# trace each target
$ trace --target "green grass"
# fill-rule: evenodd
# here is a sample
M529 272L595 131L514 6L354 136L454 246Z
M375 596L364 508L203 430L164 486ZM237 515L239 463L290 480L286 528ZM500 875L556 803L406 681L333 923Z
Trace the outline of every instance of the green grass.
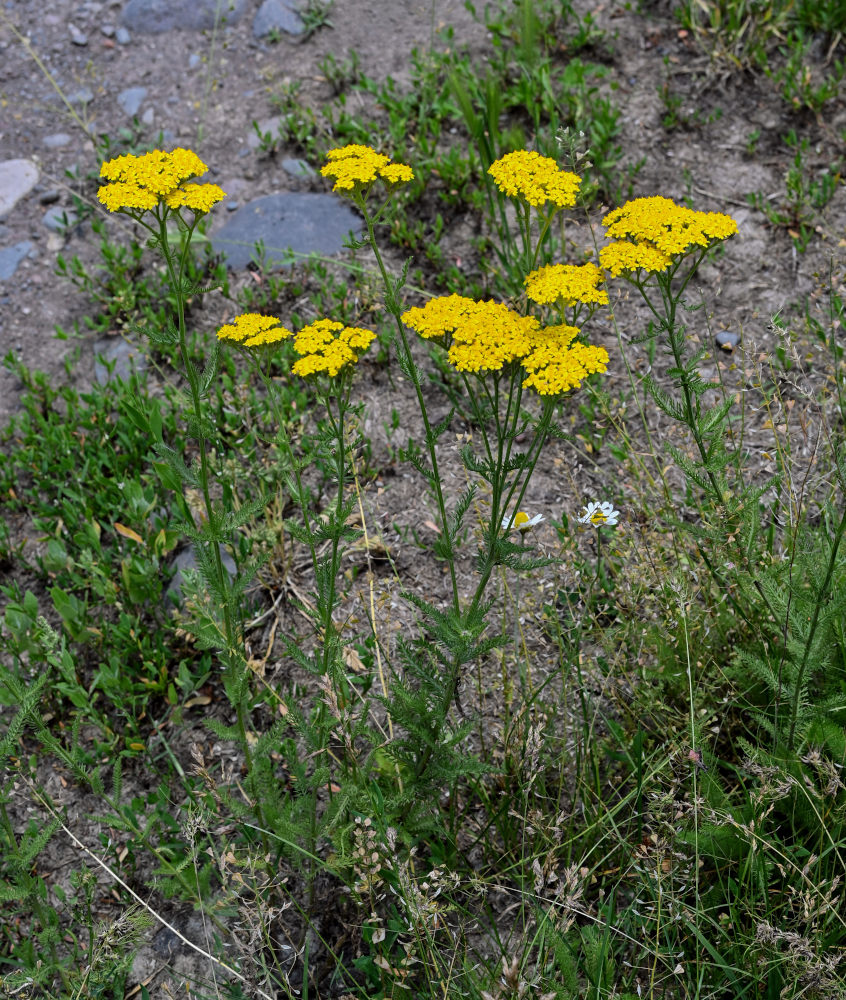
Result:
M529 258L572 263L566 226L520 230L486 166L526 141L584 174L580 215L600 196L623 202L631 179L621 162L596 29L561 5L518 3L488 17L494 52L484 75L457 49L416 55L411 93L368 79L356 62L323 66L337 94L332 109L301 109L294 89L281 97L288 124L279 144L299 141L316 163L330 141L314 122L331 122L334 145L363 140L414 166L416 181L395 191L377 222L367 200L368 238L348 263L311 260L200 293L226 275L206 252L188 257L184 284L157 271L153 252L97 223L101 269L61 259L58 272L90 301L89 329L149 340L145 372L81 392L6 360L23 384L22 410L0 437L1 751L6 768L0 794L0 992L65 1000L157 995L131 978L132 957L170 912L199 911L205 928L201 977L189 983L193 997L513 998L820 998L846 996L841 890L846 854L846 644L844 308L835 272L822 277L817 294L773 322L780 341L772 357L713 357L706 309L691 293L698 250L640 284L611 281L601 321L617 334L613 375L595 375L551 406L520 387L523 375L475 377L457 371L436 343L409 342L401 311L439 292L501 298L551 324L574 319L572 307L531 307L521 295ZM291 338L272 356L219 347L213 331L240 311L280 316L295 332L322 315L378 334L366 358L333 381L297 379ZM812 227L803 205L823 209L831 185L807 168L808 149L799 130L790 141L795 179L780 227ZM517 506L547 518L539 533L502 532L535 468L560 480L565 507L543 511L528 486ZM459 270L439 248L459 209L479 218L478 253L492 263ZM198 555L178 609L164 598L178 545L191 541ZM780 15L807 31L837 31L833 8L801 4ZM745 11L707 8L723 49L755 46L733 25ZM581 500L610 500L623 514L617 528L581 525ZM373 97L374 123L349 114L341 98L352 87ZM409 476L417 498L412 512L390 507L392 484ZM364 405L365 388L383 401L381 438ZM70 866L55 868L54 846L73 851ZM222 546L237 566L231 579L219 558ZM577 317L589 339L594 310Z

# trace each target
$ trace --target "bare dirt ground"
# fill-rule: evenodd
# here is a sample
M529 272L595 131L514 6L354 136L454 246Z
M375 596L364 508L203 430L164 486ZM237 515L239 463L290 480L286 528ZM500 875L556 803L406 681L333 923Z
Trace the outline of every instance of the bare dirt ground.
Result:
M91 310L90 302L54 274L58 253L96 263L96 241L87 220L62 235L47 229L42 218L53 205L70 210L79 187L66 172L83 177L99 168L91 135L116 135L132 121L118 99L129 87L146 89L137 113L150 136L162 129L173 144L191 147L212 167L210 178L247 198L303 186L273 159L262 157L250 141L253 121L272 118L271 88L281 80L302 81L301 99L319 104L332 98L318 65L330 52L340 59L355 49L367 74L407 85L411 50L439 43L437 30L453 25L456 43L483 57L491 44L484 25L473 19L460 0L336 0L328 26L303 41L284 36L276 43L254 37L252 26L260 0L245 0L240 18L217 32L190 29L117 38L127 3L11 0L0 11L0 160L32 160L39 172L38 182L0 221L0 248L31 241L32 248L0 288L0 357L11 351L27 365L84 388L94 379L95 336L82 327L79 339L56 340L55 326L69 330ZM732 358L723 358L726 379L740 390L755 374L755 366L778 345L771 318L780 312L800 315L806 295L815 309L824 308L822 289L832 261L835 277L842 273L846 200L842 185L816 221L819 230L804 254L797 253L788 231L775 229L746 200L754 191L777 200L784 196L784 178L793 156L781 138L792 128L809 137L808 169L842 158L846 111L843 100L831 100L819 117L788 107L767 78L712 65L665 4L643 4L638 11L617 3L577 4L580 14L590 9L607 38L614 100L621 108L623 164L645 162L634 178L634 195L661 194L735 216L740 231L716 262L703 268L700 277L711 321L694 329L706 344L722 329L737 333L742 341ZM604 485L604 469L562 443L551 448L532 491L533 507L554 513L576 509ZM403 575L417 571L415 550L398 545L395 527L424 527L431 516L417 478L403 473L383 493L373 490L374 518ZM368 407L366 427L386 463L385 424L395 403L394 388L377 366L362 365L361 392ZM171 977L203 975L208 969L161 929L142 953L136 968L139 982L170 961ZM97 805L74 797L57 774L46 785L93 845L97 835L83 817ZM0 368L0 425L18 410L21 387L14 374ZM682 127L667 130L659 90L669 78L681 102ZM398 627L399 613L393 612L395 583L386 572L379 595L391 627ZM448 255L474 265L465 230L446 243ZM599 323L591 337L619 356L616 336L608 324ZM193 914L172 917L190 938L202 941L202 930ZM57 868L78 859L68 843L53 857ZM438 596L438 576L423 573L427 599ZM458 482L462 475L456 454L450 454L445 471ZM183 733L185 755L191 739L208 739L201 726ZM615 368L605 388L626 386L622 366ZM541 547L554 545L555 533L548 527L538 534ZM638 333L635 308L626 314L635 326L622 331L624 340ZM589 227L584 222L573 238L590 243ZM660 439L664 419L657 413L649 420ZM306 183L309 190L326 191L327 186L318 177ZM64 361L78 350L79 357L67 375ZM752 426L747 444L753 454L757 448ZM633 349L629 363L638 365L639 352ZM254 640L263 649L267 631ZM243 272L233 282L250 280Z

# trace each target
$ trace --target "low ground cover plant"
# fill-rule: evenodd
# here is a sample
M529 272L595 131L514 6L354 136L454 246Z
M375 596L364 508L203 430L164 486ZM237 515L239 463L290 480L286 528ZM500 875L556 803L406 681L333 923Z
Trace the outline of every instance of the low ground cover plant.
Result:
M163 270L161 297L135 326L168 378L113 380L88 394L60 391L18 366L28 390L24 416L10 424L0 462L0 489L14 517L31 513L42 540L37 548L0 533L0 560L48 586L4 585L0 671L5 777L0 798L0 896L6 909L0 941L0 990L15 998L157 996L133 971L134 957L158 928L193 950L203 974L182 988L199 997L511 998L828 998L846 995L843 906L846 734L846 457L841 302L831 281L825 389L819 392L789 344L777 366L715 358L707 342L707 270L739 231L735 219L653 194L595 213L583 137L568 129L534 150L487 134L468 89L453 81L485 174L473 204L484 214L497 272L490 296L411 287L411 261L395 267L387 248L418 168L360 141L328 149L320 172L364 220L349 246L364 290L353 306L326 276L321 306L281 310L282 297L245 296L237 309L197 263L193 240L226 195L189 148L122 154L102 162L99 203L129 220ZM398 532L411 558L380 539L379 495L387 477L375 458L365 387L384 371L403 415L386 425L392 474L410 476L424 522ZM601 494L576 483L563 509L539 504L533 488L549 465L575 453L592 461ZM45 878L38 858L59 840L74 852L67 879ZM767 463L754 462L750 438L766 414ZM207 331L200 301L222 299L222 321ZM193 555L174 592L173 554L180 544ZM84 796L86 821L62 799L68 785ZM605 387L615 370L624 387L618 400ZM591 243L573 238L576 217Z

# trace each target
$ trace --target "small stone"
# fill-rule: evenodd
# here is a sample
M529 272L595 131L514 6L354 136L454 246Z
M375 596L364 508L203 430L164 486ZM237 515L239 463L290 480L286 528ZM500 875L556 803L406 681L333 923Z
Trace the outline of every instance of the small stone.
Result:
M152 125L154 120L154 111L152 107L149 107L144 113L141 117L142 123L148 126Z
M142 33L158 34L175 30L209 30L233 24L243 15L245 0L175 0L129 0L123 12L123 22L129 29Z
M715 342L718 347L726 353L732 354L740 339L739 335L731 331L721 331L715 335Z
M100 30L101 34L107 38L113 38L116 31L115 26L111 24L105 23L100 26Z
M300 255L315 252L329 254L341 252L350 231L360 232L361 220L346 204L336 197L327 194L286 192L264 196L243 205L211 238L213 250L224 255L229 268L244 269L255 256L255 244L263 241L266 262L290 267L294 259L291 250Z
M278 132L279 126L283 119L280 115L275 117L263 120L257 123L262 139L254 126L247 138L247 144L250 149L256 149L260 148L263 138L269 135L271 143L277 142L278 136Z
M200 66L202 59L200 55L196 53L192 53L189 57L188 64L188 69L193 70Z
M29 159L14 159L0 162L0 218L4 217L22 197L29 193L38 181L39 175L38 167Z
M89 103L93 100L94 96L93 92L88 87L83 87L74 92L68 99L71 104L87 105Z
M172 564L176 571L166 591L165 599L172 604L179 604L182 598L183 570L198 570L198 564L195 550L193 545L189 545L178 554ZM220 549L221 561L230 579L236 575L237 569L235 562L231 555L221 545Z
M296 158L284 158L281 163L283 170L291 176L299 178L308 178L315 177L316 173L312 167L304 160Z
M105 384L111 378L128 379L133 371L140 372L146 368L146 359L139 347L127 341L121 335L98 339L94 346L95 362L95 378L99 384ZM115 363L110 376L109 369L111 363Z
M31 242L27 241L22 241L12 246L0 249L0 281L5 281L10 279L14 274L19 264L27 255L31 250L33 246Z
M69 134L61 132L45 136L43 140L45 146L52 149L64 147L71 142L71 138Z
M237 211L240 207L240 202L236 201L228 201L226 204L227 211L232 212Z
M88 40L87 35L78 28L71 22L68 27L71 42L75 45L82 47L88 45Z
M59 206L54 206L45 213L42 219L45 226L54 233L63 233L72 228L78 222L78 216L73 212Z
M124 46L129 44L131 40L130 32L124 27L118 27L115 34L115 39L118 44Z
M43 205L48 205L53 204L59 200L60 196L60 191L57 189L50 189L43 192L39 195L39 203Z
M275 32L282 32L294 36L303 34L305 27L293 0L264 0L253 21L253 34L255 38L261 38Z
M117 98L117 102L122 109L128 116L133 117L137 114L148 90L144 87L132 87L121 91Z

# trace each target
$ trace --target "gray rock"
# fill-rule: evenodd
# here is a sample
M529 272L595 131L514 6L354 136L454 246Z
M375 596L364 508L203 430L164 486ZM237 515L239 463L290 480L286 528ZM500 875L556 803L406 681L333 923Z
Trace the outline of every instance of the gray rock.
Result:
M223 254L229 267L235 269L245 268L255 256L255 243L263 241L267 262L290 266L293 262L290 250L304 254L315 252L331 254L341 251L350 231L359 232L362 220L345 204L333 195L289 192L261 197L243 206L211 238L213 249Z
M179 604L182 598L183 570L197 570L198 566L196 554L193 543L182 550L176 557L172 565L177 570L167 589L165 596L166 602ZM222 546L220 550L223 565L231 581L237 572L237 568L233 558Z
M7 215L19 200L31 191L39 179L39 171L35 164L29 159L13 159L0 162L0 219Z
M257 38L261 38L273 32L282 32L292 35L299 35L303 33L305 28L294 0L264 0L253 21L253 35Z
M45 146L52 149L64 147L71 142L71 138L69 134L61 132L45 136L43 140Z
M89 88L83 87L74 92L68 99L71 104L87 105L89 103L94 99L94 94Z
M72 23L69 23L68 29L71 42L75 45L82 47L88 45L88 40L87 35L78 28Z
M58 189L50 189L42 192L39 196L38 200L41 205L48 205L53 204L59 200L61 193Z
M282 169L292 177L301 178L311 178L317 176L315 171L305 160L294 158L286 158L281 161Z
M188 65L189 70L193 70L200 66L202 58L198 53L193 53L189 56Z
M132 372L142 372L146 366L146 359L140 348L133 344L128 342L121 336L114 336L99 339L94 345L95 361L95 378L99 384L105 384L111 378L119 378L123 380L128 380ZM113 372L109 375L109 366L103 362L114 363Z
M726 353L732 353L739 342L740 339L738 334L731 331L721 331L715 335L715 342L718 347Z
M256 122L262 137L269 134L272 144L278 140L278 132L279 126L283 119L282 115ZM261 145L262 140L259 135L254 126L247 138L247 145L252 149L258 149Z
M140 33L158 34L174 30L208 30L214 27L237 22L244 13L245 0L129 0L123 13L123 20L126 27Z
M154 120L154 109L150 107L145 110L145 111L141 118L142 123L148 126L152 125Z
M132 87L124 90L119 93L117 100L119 105L125 113L131 117L136 116L147 93L146 87Z
M117 28L115 35L116 42L120 45L128 45L131 40L130 32L123 26Z
M115 26L109 23L105 23L100 26L101 34L108 38L114 37L116 31Z
M0 281L5 281L10 279L14 274L20 261L29 253L33 246L32 242L26 241L22 241L12 246L0 249Z
M54 233L64 233L73 228L78 221L78 217L75 213L60 206L52 206L44 215L42 220L45 226Z

